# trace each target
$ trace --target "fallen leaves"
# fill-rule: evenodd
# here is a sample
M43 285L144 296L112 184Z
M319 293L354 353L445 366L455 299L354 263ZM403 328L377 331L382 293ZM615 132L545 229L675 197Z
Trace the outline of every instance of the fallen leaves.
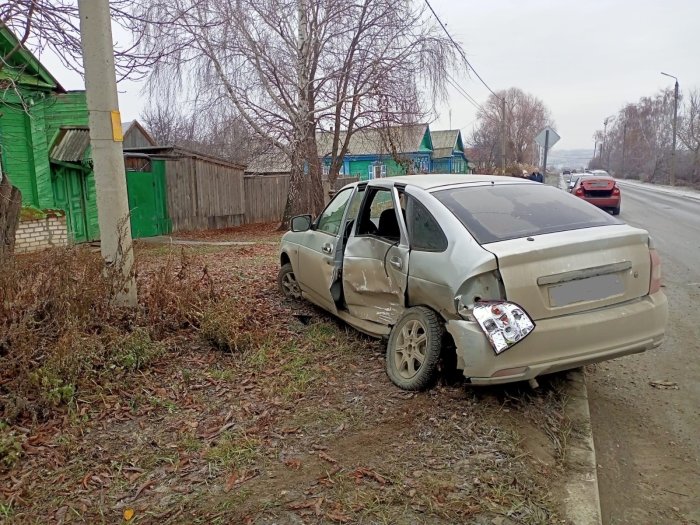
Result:
M289 458L284 460L284 465L289 468L293 470L299 470L301 467L301 460L293 458Z
M227 479L224 489L224 492L228 493L236 486L240 485L258 476L260 471L256 469L252 469L250 470L245 470L241 472L235 471L231 473Z
M307 509L311 512L301 512L301 514L312 514L318 516L323 516L332 521L340 523L346 523L351 521L351 516L342 511L342 506L338 503L333 503L331 509L324 511L323 508L323 503L330 503L325 497L318 497L289 503L287 506L288 509L298 511L303 511Z
M359 467L349 474L349 476L355 479L356 484L359 484L363 478L367 478L372 479L383 485L389 481L385 477L379 474L375 471L371 469L363 467Z
M133 508L128 507L123 510L123 516L124 520L128 522L128 521L132 520L135 514L135 512Z
M338 463L338 461L323 451L319 451L318 454L319 458L332 464L334 464Z

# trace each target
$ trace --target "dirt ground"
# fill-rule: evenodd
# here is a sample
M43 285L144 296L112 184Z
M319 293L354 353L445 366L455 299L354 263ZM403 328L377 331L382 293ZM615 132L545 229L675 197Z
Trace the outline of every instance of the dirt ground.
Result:
M167 351L150 365L116 381L78 391L70 405L56 411L49 420L19 421L8 429L21 445L21 459L0 470L0 521L7 523L203 523L306 524L324 523L539 524L562 523L556 497L570 428L563 411L566 401L558 376L544 381L537 392L523 386L478 389L443 382L427 393L406 393L391 385L384 371L384 344L359 334L308 304L282 301L276 290L277 252L275 245L226 247L186 247L190 265L205 265L217 292L223 314L243 312L249 321L245 328L226 326L226 317L170 338ZM170 248L139 245L136 253L142 280L152 265L169 254ZM247 239L276 238L265 229L260 237L253 231L244 232Z
M236 227L220 229L179 232L173 235L174 239L204 241L212 241L216 242L221 241L258 242L276 242L281 238L282 232L278 231L279 223L276 222L272 223L264 223L247 225Z

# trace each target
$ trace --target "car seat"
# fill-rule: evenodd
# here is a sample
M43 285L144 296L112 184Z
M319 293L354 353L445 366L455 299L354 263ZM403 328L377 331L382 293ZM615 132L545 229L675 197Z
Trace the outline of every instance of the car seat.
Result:
M379 219L378 230L377 235L386 238L393 240L400 240L400 230L395 211L392 207L391 209L387 209L381 212Z

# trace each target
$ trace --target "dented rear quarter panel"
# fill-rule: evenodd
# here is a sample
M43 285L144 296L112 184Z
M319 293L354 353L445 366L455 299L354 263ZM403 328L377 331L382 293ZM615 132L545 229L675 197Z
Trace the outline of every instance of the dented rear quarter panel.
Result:
M463 291L465 283L471 279L497 269L497 262L495 256L481 247L457 218L430 193L419 188L410 186L405 190L408 194L418 198L440 225L448 240L448 248L442 252L435 252L412 250L410 254L408 278L408 306L428 306L438 312L446 319L453 319L458 317L455 301L456 297ZM497 290L493 290L493 295L498 294Z

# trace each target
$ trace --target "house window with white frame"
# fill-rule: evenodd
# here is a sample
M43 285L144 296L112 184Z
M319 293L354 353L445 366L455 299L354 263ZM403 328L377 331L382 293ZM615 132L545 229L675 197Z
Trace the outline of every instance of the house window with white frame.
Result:
M369 167L369 178L371 179L386 178L386 165L380 162L373 162Z

